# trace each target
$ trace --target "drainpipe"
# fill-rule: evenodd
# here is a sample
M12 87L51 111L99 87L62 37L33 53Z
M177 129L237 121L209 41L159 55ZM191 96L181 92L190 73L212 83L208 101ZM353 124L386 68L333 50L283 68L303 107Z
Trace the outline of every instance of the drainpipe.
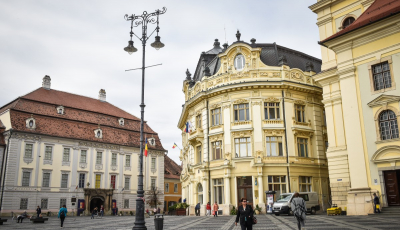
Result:
M282 92L282 97L283 113L283 117L284 127L285 137L286 155L287 167L287 171L288 179L287 177L289 190L288 192L291 192L290 179L289 159L288 150L287 136L286 123L285 103L284 91L283 89Z
M210 128L209 119L209 109L208 107L209 103L208 98L206 103L207 117L207 146L208 152L207 156L208 160L208 177L209 185L208 194L210 205L212 204L211 199L211 183L210 166L210 151L209 134L209 126Z
M1 190L0 208L0 212L1 214L4 189L5 178L3 180L3 173L2 173L4 170L4 178L6 174L6 171L7 167L4 167L4 163L8 163L7 162L9 153L10 141L12 134L12 129L10 129L10 135L7 142L6 149L3 153L2 164L2 169L0 175L0 186L2 183ZM6 151L7 152L6 157L5 155ZM7 158L5 161L4 159L5 157Z

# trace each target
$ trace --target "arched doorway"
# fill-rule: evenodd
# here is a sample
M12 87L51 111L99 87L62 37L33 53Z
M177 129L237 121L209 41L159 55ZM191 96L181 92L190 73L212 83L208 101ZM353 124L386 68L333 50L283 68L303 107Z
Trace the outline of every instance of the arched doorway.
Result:
M90 212L92 212L92 211L96 206L99 211L102 204L104 207L104 198L102 197L93 197L90 202Z

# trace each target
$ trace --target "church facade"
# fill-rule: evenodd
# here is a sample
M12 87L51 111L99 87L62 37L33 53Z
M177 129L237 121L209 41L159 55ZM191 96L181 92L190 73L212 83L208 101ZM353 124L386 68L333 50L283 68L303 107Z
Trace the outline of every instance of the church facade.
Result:
M321 60L291 49L272 43L256 43L256 39L251 39L250 43L239 40L241 35L238 30L237 41L229 45L225 43L222 48L216 38L213 49L201 53L193 78L188 70L183 86L185 101L178 126L182 131L182 149L180 158L184 162L181 176L182 188L182 197L190 206L189 213L194 214L194 206L200 202L202 206L200 215L204 215L207 202L218 202L222 215L229 215L231 209L238 206L241 198L245 196L252 207L260 206L265 213L267 201L265 192L271 190L276 192L276 199L282 193L298 191L304 192L308 191L317 192L320 198L320 208L326 208L329 195L329 185L327 163L325 152L327 139L322 100L322 88L317 85L312 77L320 70Z
M88 214L95 207L104 205L106 215L116 211L126 212L135 211L139 166L140 128L140 119L107 102L105 89L100 90L98 99L91 98L51 89L51 79L47 75L43 79L42 87L16 99L0 108L0 121L3 138L0 142L0 149L4 146L1 156L1 215L8 215L12 212L35 212L37 206L41 206L43 214L49 211L56 212L64 203L70 212L76 214ZM149 142L148 146L149 152L148 157L144 157L144 187L145 191L152 187L156 187L163 192L164 182L164 157L165 151L156 133L145 123L145 134Z
M321 0L309 7L318 17L317 25L319 29L322 60L322 71L313 77L323 90L323 101L326 114L329 145L327 152L329 169L330 185L332 193L332 203L347 209L347 215L366 215L373 212L372 194L376 192L383 207L400 205L400 142L398 126L400 114L400 88L395 86L400 80L400 1L380 0Z

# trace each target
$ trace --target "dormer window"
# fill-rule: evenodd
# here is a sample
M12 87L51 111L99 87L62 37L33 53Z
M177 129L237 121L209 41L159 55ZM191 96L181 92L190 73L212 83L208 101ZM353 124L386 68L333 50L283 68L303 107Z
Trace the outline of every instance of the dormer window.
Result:
M243 69L245 65L245 59L243 55L242 54L239 54L235 57L234 61L234 65L235 69L239 71Z
M120 118L118 119L119 125L124 126L124 118Z
M36 127L35 119L32 117L30 119L29 117L26 121L26 127L29 129L35 129Z
M349 17L345 19L342 24L342 29L344 29L354 22L355 20L355 18L353 17Z
M98 138L102 138L102 129L101 131L100 126L98 129L94 130L95 137Z
M64 113L64 107L62 106L58 106L57 109L57 113L61 115L65 114Z

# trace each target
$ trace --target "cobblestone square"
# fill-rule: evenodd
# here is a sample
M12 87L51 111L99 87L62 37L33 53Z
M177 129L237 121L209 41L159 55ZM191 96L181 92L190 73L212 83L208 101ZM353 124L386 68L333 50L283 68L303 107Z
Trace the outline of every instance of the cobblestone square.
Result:
M400 220L397 216L382 215L358 216L328 216L322 214L318 215L307 215L306 229L326 229L357 230L399 229ZM234 225L235 216L221 216L216 218L203 216L199 217L191 216L166 216L164 220L164 230L175 229L224 229L228 230L241 228ZM134 217L130 216L115 217L113 216L106 216L101 219L90 219L90 217L67 217L64 226L65 229L94 229L99 230L106 229L125 230L132 229L134 222ZM293 230L297 229L295 219L291 216L258 215L258 224L253 226L253 229L274 229ZM24 220L23 224L19 224L9 218L7 222L2 225L0 229L24 229L51 230L60 228L60 222L58 218L54 217L50 217L48 222L44 224L33 224L28 220ZM146 225L148 229L154 229L154 222L152 217L146 219Z

